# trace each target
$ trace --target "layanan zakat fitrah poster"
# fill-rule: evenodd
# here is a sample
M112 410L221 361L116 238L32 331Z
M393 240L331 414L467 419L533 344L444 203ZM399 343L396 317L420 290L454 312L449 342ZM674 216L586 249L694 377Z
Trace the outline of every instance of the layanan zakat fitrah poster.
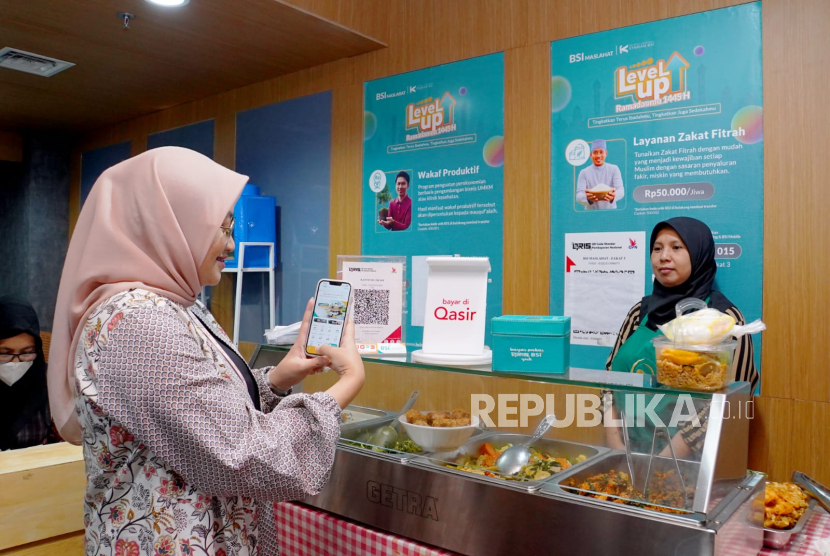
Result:
M748 322L761 317L763 260L763 140L761 4L752 3L552 42L551 46L551 269L550 312L555 315L572 311L572 366L602 369L628 309L653 288L649 253L645 253L639 286L633 283L626 264L634 250L648 250L648 236L656 223L678 215L701 219L712 229L717 247L718 268L716 285L744 314ZM588 319L579 306L594 306L601 297L606 308L601 319ZM760 366L760 336L755 336L755 363ZM581 266L566 255L578 251ZM591 241L580 241L580 234L590 234Z

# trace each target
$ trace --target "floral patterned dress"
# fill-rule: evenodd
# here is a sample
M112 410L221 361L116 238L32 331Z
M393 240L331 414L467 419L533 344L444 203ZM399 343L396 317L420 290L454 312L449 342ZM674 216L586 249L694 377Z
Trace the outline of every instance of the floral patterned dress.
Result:
M279 554L272 507L274 501L301 499L320 492L329 477L339 434L340 406L326 393L277 395L269 387L266 368L252 371L259 388L262 411L256 411L243 379L209 329L231 348L233 344L200 302L188 309L154 293L136 289L117 294L98 306L88 319L76 354L77 412L82 424L87 483L84 505L85 547L87 556L191 555L238 556Z

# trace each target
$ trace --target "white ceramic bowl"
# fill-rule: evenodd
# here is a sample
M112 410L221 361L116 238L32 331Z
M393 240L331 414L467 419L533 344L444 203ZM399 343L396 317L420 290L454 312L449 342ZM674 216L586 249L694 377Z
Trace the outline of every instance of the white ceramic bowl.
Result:
M470 438L479 424L479 416L471 416L471 425L460 427L434 427L411 424L407 422L405 415L401 415L398 419L409 437L426 452L450 452L456 450Z
M604 199L613 189L609 186L605 184L599 184L591 189L586 190L595 195L598 200Z

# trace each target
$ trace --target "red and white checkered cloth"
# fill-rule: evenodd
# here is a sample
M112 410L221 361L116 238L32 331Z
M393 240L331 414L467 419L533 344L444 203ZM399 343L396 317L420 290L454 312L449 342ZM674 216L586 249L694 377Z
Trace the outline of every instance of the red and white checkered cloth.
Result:
M457 556L456 554L420 544L414 541L376 530L350 522L328 513L290 502L275 503L275 517L282 556Z
M728 540L731 531L724 529L718 533L719 537L723 535L722 541L724 548L723 556L830 556L828 553L823 554L813 548L813 543L818 540L830 538L830 516L820 508L816 508L801 532L793 536L789 544L781 549L764 548L758 553L747 554L741 546L743 532L739 527L734 531L739 537L733 545Z
M331 514L294 503L276 503L275 510L278 536L283 556L457 556L456 554L420 544L414 541L376 530L344 520ZM794 537L788 546L780 550L764 548L757 556L830 556L830 554L822 554L812 547L815 540L830 538L830 515L817 508L801 532ZM727 547L725 556L756 556L743 553L739 548L731 550Z
M813 543L818 540L830 538L830 515L817 506L809 520L800 533L793 536L790 542L787 546L780 550L765 548L758 554L765 556L769 555L786 556L830 556L828 553L821 553L813 548Z

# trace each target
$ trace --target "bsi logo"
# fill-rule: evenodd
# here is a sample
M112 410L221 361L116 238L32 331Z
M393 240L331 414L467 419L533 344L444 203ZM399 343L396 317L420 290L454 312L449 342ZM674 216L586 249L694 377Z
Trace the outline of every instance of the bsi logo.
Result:
M569 63L573 63L597 59L613 56L615 55L615 50L610 50L612 51L598 52L599 53L586 54L582 52L574 54L569 55Z
M403 512L438 521L437 500L431 496L423 496L416 492L406 490L369 480L367 484L367 499L371 502Z

